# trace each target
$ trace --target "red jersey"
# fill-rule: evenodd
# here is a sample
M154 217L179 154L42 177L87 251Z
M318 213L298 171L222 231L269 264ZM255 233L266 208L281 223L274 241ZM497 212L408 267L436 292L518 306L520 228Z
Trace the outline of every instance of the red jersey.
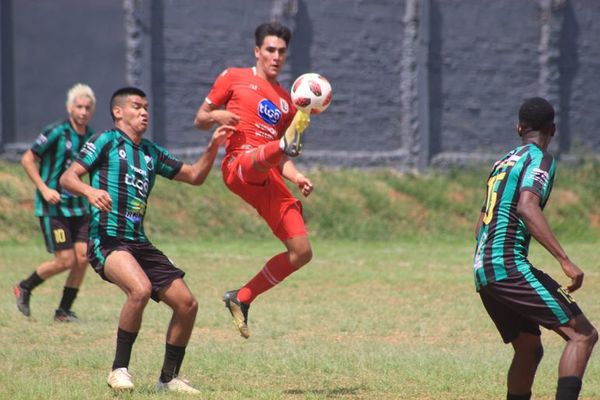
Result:
M236 127L237 131L229 137L226 146L227 154L239 151L245 151L271 141L279 139L294 117L296 110L292 103L289 93L278 83L273 84L256 75L256 67L250 68L228 68L219 75L206 98L208 103L217 107L225 106L225 109L240 116L240 121Z

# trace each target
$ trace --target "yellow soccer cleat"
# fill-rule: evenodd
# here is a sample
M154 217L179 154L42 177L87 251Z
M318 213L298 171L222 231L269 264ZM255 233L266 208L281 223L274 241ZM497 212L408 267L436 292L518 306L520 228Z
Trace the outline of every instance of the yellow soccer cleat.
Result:
M289 126L280 140L280 149L286 154L291 157L295 157L301 154L302 148L302 134L308 126L310 122L310 115L300 110L298 110Z

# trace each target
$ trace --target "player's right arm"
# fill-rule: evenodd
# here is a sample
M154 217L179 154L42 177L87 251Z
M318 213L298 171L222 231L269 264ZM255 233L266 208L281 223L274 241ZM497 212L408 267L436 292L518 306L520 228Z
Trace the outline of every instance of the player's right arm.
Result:
M526 190L520 192L520 197L517 206L517 212L524 222L528 230L531 234L543 247L547 249L560 264L565 274L571 279L571 283L567 288L569 292L573 292L582 286L584 275L583 271L574 263L571 261L554 235L544 215L540 206L540 197L532 191Z
M38 158L32 150L28 149L23 155L21 159L21 164L30 179L35 185L45 200L49 203L55 205L59 203L60 199L60 193L52 188L49 188L40 176L37 164Z
M216 79L210 91L202 104L199 108L194 119L194 123L195 127L201 130L209 130L214 124L234 126L238 124L240 120L240 116L232 112L222 109L222 108L230 100L233 93L233 86L232 73L229 69L225 69Z
M60 185L73 194L86 197L91 205L105 212L110 212L112 205L112 200L110 196L106 191L94 188L82 181L81 177L87 173L87 171L79 162L74 162L63 174L60 179Z
M225 110L219 108L205 100L198 110L195 117L194 122L195 127L201 130L208 130L216 123L219 125L223 125L234 126L238 124L241 118L235 113Z

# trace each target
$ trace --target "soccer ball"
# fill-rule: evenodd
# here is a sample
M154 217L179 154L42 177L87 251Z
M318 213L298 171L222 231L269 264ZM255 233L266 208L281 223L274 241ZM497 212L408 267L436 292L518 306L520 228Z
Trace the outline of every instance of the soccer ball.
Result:
M296 108L307 113L313 114L317 114L325 111L331 102L332 96L332 89L328 80L322 76L316 73L307 73L298 77L293 84L291 90L291 95L292 101Z

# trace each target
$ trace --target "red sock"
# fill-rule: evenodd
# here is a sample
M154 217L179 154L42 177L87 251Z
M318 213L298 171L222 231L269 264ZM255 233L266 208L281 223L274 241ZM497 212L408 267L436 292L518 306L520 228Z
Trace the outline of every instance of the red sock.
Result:
M259 273L254 276L249 282L240 289L237 296L239 301L249 304L259 295L281 282L296 270L289 262L287 253L281 253L270 259Z
M273 141L261 146L260 146L253 151L245 154L240 159L240 164L242 171L243 179L248 182L256 183L264 181L266 175L270 169L278 167L282 159L283 155L279 147L279 141Z

